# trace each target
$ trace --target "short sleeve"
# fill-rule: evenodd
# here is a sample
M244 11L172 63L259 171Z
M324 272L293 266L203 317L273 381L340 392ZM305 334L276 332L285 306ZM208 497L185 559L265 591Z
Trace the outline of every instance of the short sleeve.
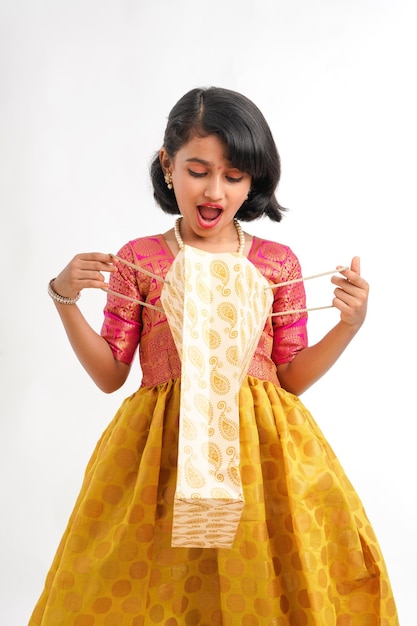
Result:
M272 359L276 365L288 362L294 359L297 353L308 346L307 326L306 299L303 281L281 287L275 287L274 293L273 313L283 313L288 310L288 314L273 316L272 320L273 326L273 342ZM301 278L302 274L298 257L287 247L287 253L282 266L281 276L279 281L284 283Z
M134 302L109 293L104 311L104 319L101 330L101 334L109 344L116 359L127 364L131 363L139 343L142 325L141 320L141 308L140 302L144 300L146 288L146 284L138 282L138 273L132 268L114 260L118 271L110 274L109 286L110 290L132 298L138 301ZM134 253L130 244L126 244L116 255L130 262L135 263Z

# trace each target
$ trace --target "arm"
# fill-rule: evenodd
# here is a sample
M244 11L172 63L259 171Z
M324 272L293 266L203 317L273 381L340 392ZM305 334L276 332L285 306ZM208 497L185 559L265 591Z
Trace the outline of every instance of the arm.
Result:
M127 378L131 366L116 360L108 343L102 336L93 330L84 317L76 304L67 305L54 302L72 347L78 359L98 387L106 393L110 393L121 387ZM105 280L102 272L113 272L117 269L112 263L112 258L109 254L93 253L77 255L56 278L52 285L54 290L61 295L70 298L75 297L83 288L102 288L106 286Z
M278 376L283 388L292 393L299 395L305 391L331 368L354 337L365 320L366 314L369 288L368 284L360 275L360 259L356 256L352 261L351 268L342 272L342 275L333 276L331 280L336 286L334 294L333 305L340 310L340 322L326 334L323 339L311 347L305 348L298 353L291 362L277 365Z

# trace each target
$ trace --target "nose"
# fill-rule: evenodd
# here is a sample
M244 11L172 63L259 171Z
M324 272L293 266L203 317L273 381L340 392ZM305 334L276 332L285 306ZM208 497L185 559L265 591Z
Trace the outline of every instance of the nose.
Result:
M216 201L220 200L223 196L223 187L222 176L218 174L211 176L207 179L207 183L204 194L207 198L211 200Z

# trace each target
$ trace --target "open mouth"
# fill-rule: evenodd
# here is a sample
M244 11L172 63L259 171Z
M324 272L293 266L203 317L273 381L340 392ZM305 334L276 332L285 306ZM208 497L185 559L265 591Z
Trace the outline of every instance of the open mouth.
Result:
M223 212L223 208L217 205L205 205L198 205L198 216L200 225L204 227L214 226L219 220Z

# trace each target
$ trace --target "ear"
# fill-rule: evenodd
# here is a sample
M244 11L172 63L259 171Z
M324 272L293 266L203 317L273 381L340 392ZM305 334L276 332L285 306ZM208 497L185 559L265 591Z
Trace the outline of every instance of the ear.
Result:
M165 174L169 169L171 165L171 160L165 148L166 147L162 147L159 153L159 158L162 169Z

